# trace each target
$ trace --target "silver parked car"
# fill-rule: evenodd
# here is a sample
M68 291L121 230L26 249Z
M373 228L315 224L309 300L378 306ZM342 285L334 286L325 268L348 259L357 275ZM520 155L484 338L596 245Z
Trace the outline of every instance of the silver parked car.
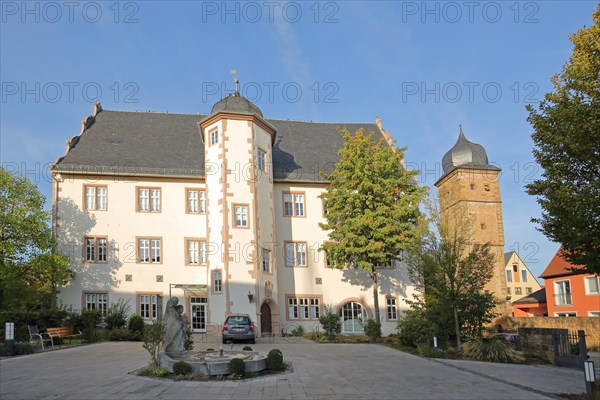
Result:
M248 341L251 343L255 343L256 337L256 328L249 315L245 314L234 314L227 317L222 329L222 343L226 343L229 341Z

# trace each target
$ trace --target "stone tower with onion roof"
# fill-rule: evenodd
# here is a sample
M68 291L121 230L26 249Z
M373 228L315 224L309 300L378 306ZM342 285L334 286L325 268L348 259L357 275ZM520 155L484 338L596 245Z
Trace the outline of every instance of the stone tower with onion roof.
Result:
M495 259L493 276L484 289L494 294L498 302L497 312L506 313L510 310L510 299L507 292L504 257L504 233L499 178L500 168L490 164L485 149L480 145L469 141L465 136L461 127L457 142L443 157L442 161L443 175L435 184L438 189L438 194L441 214L444 219L451 221L450 216L460 217L457 221L465 219L471 224L471 238L474 243L490 243Z

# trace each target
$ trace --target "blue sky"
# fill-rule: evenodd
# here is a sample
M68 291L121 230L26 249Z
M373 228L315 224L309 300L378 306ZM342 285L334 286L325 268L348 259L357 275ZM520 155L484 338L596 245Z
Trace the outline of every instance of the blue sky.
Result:
M501 177L506 250L517 250L535 275L540 275L558 247L536 230L530 219L541 214L535 200L524 192L524 185L541 174L532 157L531 127L526 121L525 103L539 101L550 88L550 76L559 72L573 50L568 36L591 22L597 1L426 1L346 1L342 2L222 1L24 2L5 1L1 3L0 58L2 93L0 104L0 156L3 167L24 172L47 197L51 190L48 165L65 151L65 141L79 133L81 119L92 113L92 101L101 100L104 109L165 111L180 113L207 113L215 102L234 88L229 70L237 69L243 95L254 101L268 118L336 122L373 122L378 115L399 146L407 146L406 163L422 170L419 181L431 187L440 174L440 158L457 140L459 123L470 140L486 147L490 161L503 169Z

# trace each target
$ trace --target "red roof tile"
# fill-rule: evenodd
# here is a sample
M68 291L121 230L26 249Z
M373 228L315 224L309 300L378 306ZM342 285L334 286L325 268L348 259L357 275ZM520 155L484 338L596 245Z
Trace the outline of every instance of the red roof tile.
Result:
M572 271L573 268L578 269L582 268L581 266L577 266L570 263L564 259L561 255L562 250L562 246L561 246L542 274L539 276L542 278L549 278L554 277L584 273L586 272L582 272Z

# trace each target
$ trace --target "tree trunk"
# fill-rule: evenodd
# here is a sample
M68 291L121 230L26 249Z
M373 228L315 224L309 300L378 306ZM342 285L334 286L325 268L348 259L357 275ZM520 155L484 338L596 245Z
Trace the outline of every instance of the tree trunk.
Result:
M51 304L50 303L52 311L53 310L57 308L57 287L55 283L52 283L51 294L51 300L50 298Z
M459 325L458 313L456 307L453 307L454 316L455 324L455 329L457 345L457 352L460 352L461 350L460 328Z
M378 280L377 273L378 272L374 271L372 273L373 285L374 307L375 311L374 309L375 314L374 319L379 323L381 322L380 315L379 305L378 292Z

